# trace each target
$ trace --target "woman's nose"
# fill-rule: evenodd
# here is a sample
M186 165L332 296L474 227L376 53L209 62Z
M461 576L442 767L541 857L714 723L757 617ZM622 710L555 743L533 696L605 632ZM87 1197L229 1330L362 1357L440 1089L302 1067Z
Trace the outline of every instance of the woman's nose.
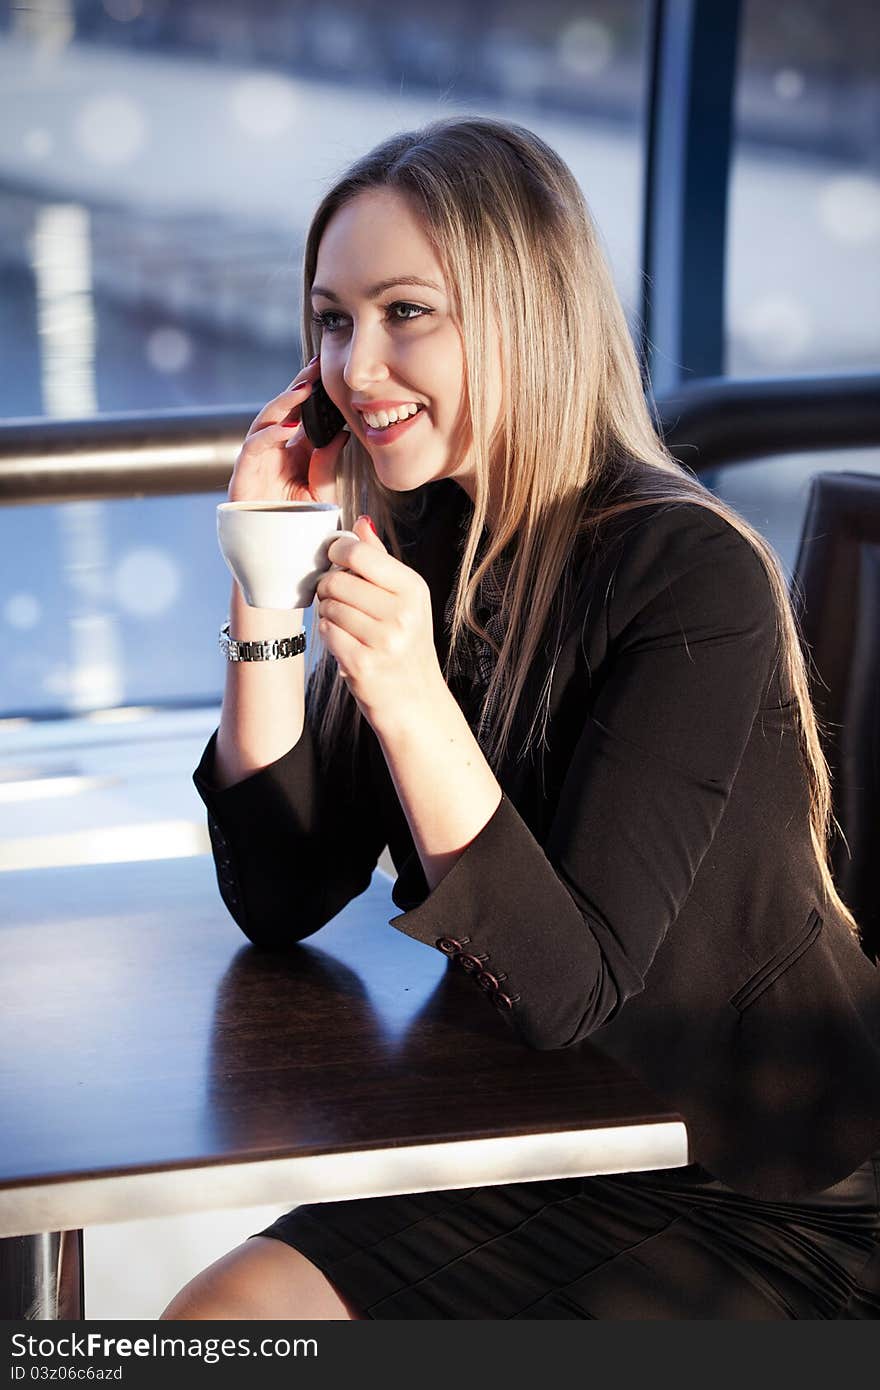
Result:
M376 335L361 329L353 332L343 373L343 379L350 390L357 391L372 383L386 379L389 375L387 363L379 341Z

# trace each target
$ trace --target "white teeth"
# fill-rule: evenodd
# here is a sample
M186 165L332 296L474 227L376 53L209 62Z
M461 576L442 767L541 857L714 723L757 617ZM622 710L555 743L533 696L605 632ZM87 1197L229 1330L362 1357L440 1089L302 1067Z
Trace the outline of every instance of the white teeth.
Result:
M381 410L375 413L364 413L364 419L371 428L384 428L391 424L404 420L417 413L419 406L414 403L406 403L389 411Z

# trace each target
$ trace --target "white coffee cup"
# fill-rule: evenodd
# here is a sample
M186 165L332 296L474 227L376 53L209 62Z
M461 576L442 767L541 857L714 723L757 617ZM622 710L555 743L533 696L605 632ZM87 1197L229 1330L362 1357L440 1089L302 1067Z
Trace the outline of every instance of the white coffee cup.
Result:
M337 505L317 502L223 502L217 506L217 531L220 550L248 605L256 608L283 609L301 609L312 605L320 576L332 567L327 552L330 544L340 536L358 537L352 532L338 529L340 509Z

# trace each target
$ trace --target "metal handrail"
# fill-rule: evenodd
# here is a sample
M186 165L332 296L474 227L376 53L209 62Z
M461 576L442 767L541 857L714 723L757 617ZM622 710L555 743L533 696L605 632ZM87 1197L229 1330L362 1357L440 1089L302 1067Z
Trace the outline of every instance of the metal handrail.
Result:
M697 472L779 455L856 448L871 448L880 445L880 373L870 373L749 379L705 378L658 399L661 432L673 453Z
M0 505L208 493L225 489L244 437L260 407L248 406L107 414L83 419L22 419L0 422ZM696 473L777 454L880 445L880 373L852 375L737 380L714 378L697 381L656 402L661 432L675 456Z

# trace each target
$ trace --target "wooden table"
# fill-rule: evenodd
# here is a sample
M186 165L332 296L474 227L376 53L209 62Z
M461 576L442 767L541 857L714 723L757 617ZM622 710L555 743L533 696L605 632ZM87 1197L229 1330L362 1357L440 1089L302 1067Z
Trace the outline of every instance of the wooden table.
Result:
M0 936L0 1242L0 1318L83 1318L82 1227L208 1209L305 1202L674 1166L688 1163L686 1130L680 1118L588 1043L552 1053L525 1048L470 979L442 956L389 927L391 880L378 869L367 892L308 941L274 955L250 945L219 900L211 858L198 857L3 873Z

